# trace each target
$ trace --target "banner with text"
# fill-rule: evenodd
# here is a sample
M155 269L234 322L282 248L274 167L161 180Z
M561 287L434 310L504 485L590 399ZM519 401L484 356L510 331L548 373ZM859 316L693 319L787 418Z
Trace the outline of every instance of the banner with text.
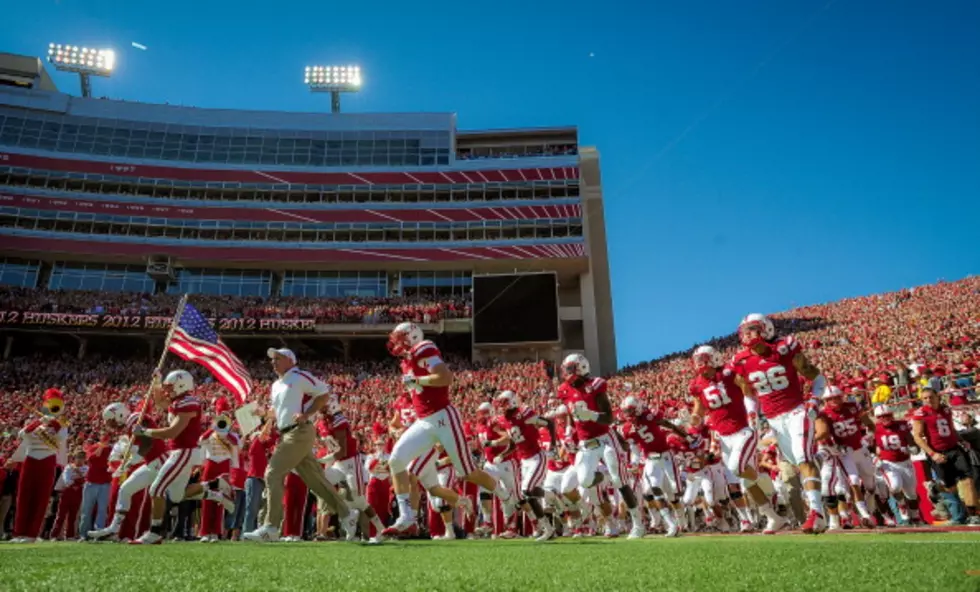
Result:
M0 328L8 327L27 328L41 327L60 328L83 328L106 330L167 330L171 322L171 317L109 314L82 314L33 312L14 310L0 310ZM316 324L315 319L238 318L220 317L210 319L212 326L221 334L230 333L301 332L314 332Z

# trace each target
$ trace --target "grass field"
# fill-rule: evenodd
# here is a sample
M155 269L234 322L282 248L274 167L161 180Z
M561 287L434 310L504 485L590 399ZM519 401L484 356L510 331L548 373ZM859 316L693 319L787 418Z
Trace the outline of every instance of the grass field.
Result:
M891 534L794 535L780 536L685 537L669 540L650 538L639 541L590 539L561 541L543 545L528 541L393 542L377 548L336 543L279 544L275 545L175 543L152 547L105 544L45 543L32 546L0 545L0 590L142 591L297 590L363 590L372 591L431 590L500 592L509 590L614 591L630 590L659 591L842 591L980 591L980 533L925 533L905 535Z

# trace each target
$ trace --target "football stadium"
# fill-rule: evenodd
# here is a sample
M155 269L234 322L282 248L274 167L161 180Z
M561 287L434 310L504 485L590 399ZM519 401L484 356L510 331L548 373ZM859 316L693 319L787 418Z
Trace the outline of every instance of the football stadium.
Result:
M322 111L195 107L98 96L105 78L116 75L123 56L112 49L51 42L40 55L0 54L0 590L340 589L345 590L750 590L980 590L980 402L976 389L980 352L980 278L974 276L762 314L749 312L725 334L646 362L625 364L617 340L600 155L577 126L469 129L467 112L370 112L350 107L369 73L358 65L309 65L297 73L310 91L324 95Z

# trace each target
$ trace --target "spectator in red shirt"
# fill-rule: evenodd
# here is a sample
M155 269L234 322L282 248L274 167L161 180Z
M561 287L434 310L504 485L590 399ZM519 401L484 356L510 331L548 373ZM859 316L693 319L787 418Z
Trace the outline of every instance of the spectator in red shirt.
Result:
M245 490L248 474L247 466L248 456L248 452L244 447L238 446L239 458L237 467L231 469L230 479L230 483L234 491L235 499L235 509L233 513L229 513L225 515L225 527L228 532L229 539L234 540L240 540L240 536L243 523L246 506L246 501Z
M274 446L273 440L266 429L267 419L262 426L249 435L250 440L247 451L247 475L244 488L245 496L244 504L245 508L243 523L244 532L252 532L258 528L258 515L265 486L264 477L268 462L268 458Z
M83 447L87 469L82 497L82 508L81 533L83 538L87 538L87 533L92 530L101 529L105 526L110 493L111 473L108 466L111 447L108 434L104 434L99 441L88 444ZM95 519L93 529L93 514Z

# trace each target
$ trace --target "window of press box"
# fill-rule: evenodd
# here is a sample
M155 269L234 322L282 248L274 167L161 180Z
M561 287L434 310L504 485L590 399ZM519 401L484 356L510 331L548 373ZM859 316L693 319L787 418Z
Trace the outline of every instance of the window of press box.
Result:
M9 258L4 258L0 260L0 285L25 288L34 288L37 284L40 268L40 262L27 261Z
M48 284L48 288L54 290L86 290L116 292L154 293L155 282L146 274L145 267L133 265L101 264L91 263L73 263L57 262L52 267L51 275Z
M178 272L177 281L168 285L167 292L171 294L203 294L225 296L248 296L267 297L271 294L272 276L270 272L260 271L196 269L183 269Z
M320 298L359 297L382 297L388 294L387 274L383 272L331 271L287 271L284 275L281 290L283 296Z
M399 289L401 294L408 297L451 297L455 296L464 297L470 293L472 286L472 272L468 271L412 271L399 273Z

